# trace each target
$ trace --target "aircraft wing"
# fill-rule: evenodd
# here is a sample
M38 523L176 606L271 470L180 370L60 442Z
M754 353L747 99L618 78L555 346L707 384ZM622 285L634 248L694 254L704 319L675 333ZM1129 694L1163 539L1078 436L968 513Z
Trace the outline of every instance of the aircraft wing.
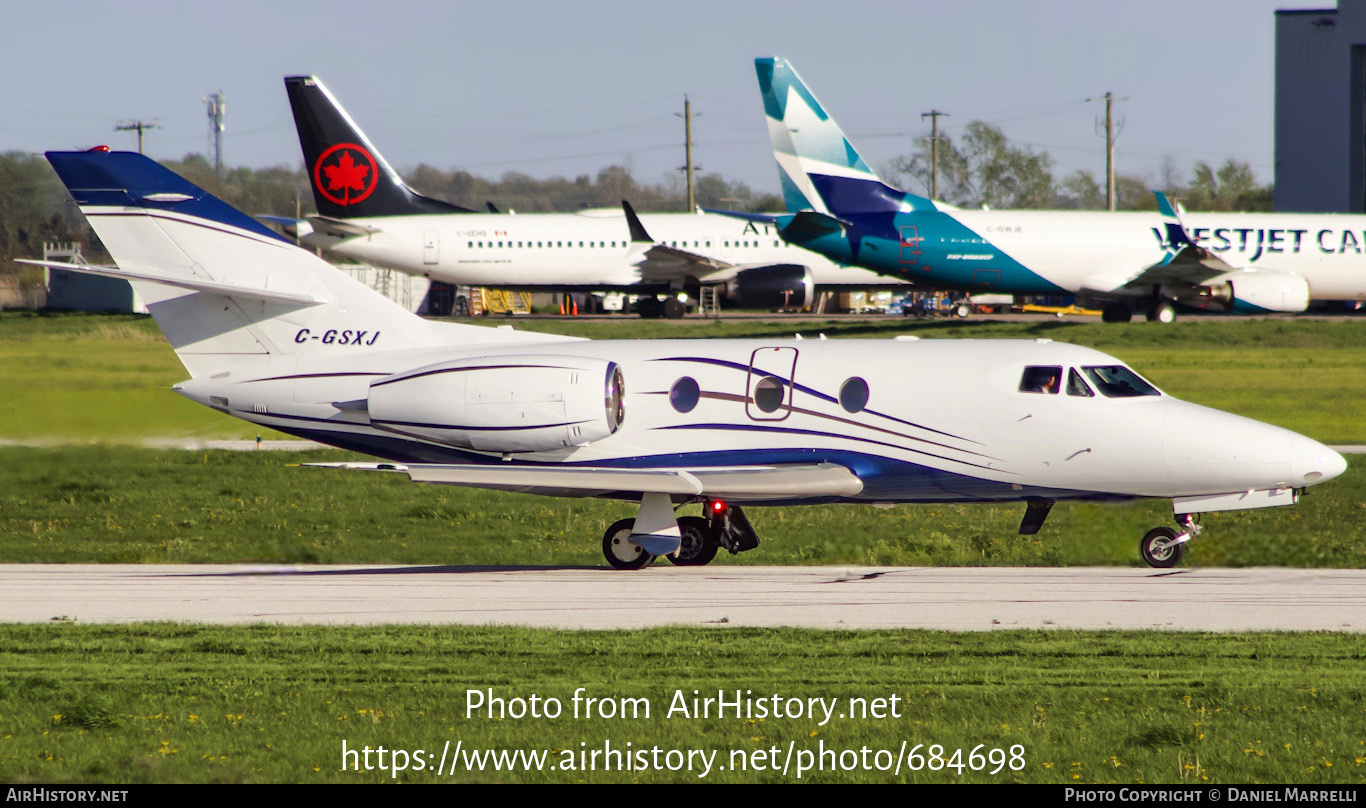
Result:
M648 283L659 283L677 279L693 278L706 281L721 281L734 274L735 265L728 262L703 256L689 251L660 244L655 244L644 251L636 264L640 271L642 281Z
M632 254L639 257L636 264L640 271L642 283L659 283L690 278L702 281L721 281L733 276L737 265L686 250L658 243L647 232L633 208L627 200L622 200L623 210L627 219L632 239Z
M1201 246L1192 239L1180 219L1176 210L1162 192L1155 192L1166 232L1165 245L1168 253L1161 262L1147 267L1123 285L1130 288L1139 288L1157 285L1201 285L1214 278L1238 269L1213 252Z
M846 467L829 463L783 466L763 466L631 469L573 466L462 465L369 463L308 464L317 467L405 473L415 482L473 487L554 496L585 497L624 493L634 494L657 493L685 496L703 496L740 502L826 496L853 497L864 489L861 480Z

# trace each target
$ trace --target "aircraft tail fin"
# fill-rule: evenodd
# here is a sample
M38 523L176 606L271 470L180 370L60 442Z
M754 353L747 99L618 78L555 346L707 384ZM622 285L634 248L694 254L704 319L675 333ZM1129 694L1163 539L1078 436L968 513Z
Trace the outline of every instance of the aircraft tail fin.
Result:
M289 357L303 358L345 352L357 353L451 342L492 342L534 338L538 335L500 333L497 329L429 322L413 314L159 164L139 154L100 149L87 152L49 152L46 156L118 266L68 265L64 269L130 280L191 376L210 375Z
M421 214L472 212L465 208L420 195L407 186L317 77L297 76L284 78L318 212L324 216L342 218Z
M756 58L755 65L786 205L789 212L810 210L839 217L853 214L936 209L929 199L905 193L884 184L821 105L791 65L780 57Z

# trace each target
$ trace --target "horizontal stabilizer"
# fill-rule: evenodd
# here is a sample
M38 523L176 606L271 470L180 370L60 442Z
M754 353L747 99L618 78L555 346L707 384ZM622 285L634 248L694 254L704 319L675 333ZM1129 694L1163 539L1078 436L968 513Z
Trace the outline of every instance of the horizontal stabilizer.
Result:
M845 232L852 224L830 215L813 211L803 211L792 215L790 222L781 229L783 237L788 240L797 242L808 241L828 235Z
M752 222L767 224L773 224L783 214L759 213L752 213L720 209L715 209L703 208L703 213L715 214Z
M374 227L354 222L321 215L310 215L306 218L318 231L330 231L342 235L353 235L366 236L381 232L381 228Z
M275 289L261 289L196 279L191 277L172 277L156 272L127 270L116 266L77 264L66 262L18 259L18 263L22 263L54 269L133 281L157 283L190 290L220 294L228 297L297 304L311 306L324 304L330 301L307 294Z
M431 483L566 496L593 496L614 493L660 493L684 496L706 496L739 501L752 501L821 496L852 496L862 492L863 482L844 466L828 463L797 466L631 469L573 466L549 466L398 464L341 463L311 465L358 470L404 471L416 482Z

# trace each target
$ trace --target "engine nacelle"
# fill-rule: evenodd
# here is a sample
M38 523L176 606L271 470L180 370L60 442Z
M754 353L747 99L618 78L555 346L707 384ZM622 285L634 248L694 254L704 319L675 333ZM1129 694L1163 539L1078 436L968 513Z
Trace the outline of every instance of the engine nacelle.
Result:
M1264 311L1292 313L1306 311L1310 300L1310 291L1306 279L1300 275L1264 270L1245 270L1225 274L1214 279L1209 284L1174 296L1179 302L1216 311L1236 311L1253 312Z
M372 424L377 428L461 448L500 453L548 451L583 445L609 437L619 428L624 416L624 385L620 366L605 360L552 355L511 355L452 360L381 378L369 385L368 408Z
M814 301L814 280L809 268L803 265L782 264L743 269L725 283L725 297L738 305L757 308L805 308Z

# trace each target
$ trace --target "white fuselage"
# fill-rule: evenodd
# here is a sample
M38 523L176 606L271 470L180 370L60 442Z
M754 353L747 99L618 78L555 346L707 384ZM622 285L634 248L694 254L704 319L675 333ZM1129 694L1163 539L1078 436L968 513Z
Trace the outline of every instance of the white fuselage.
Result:
M624 288L641 284L642 245L632 246L628 223L621 210L604 209L574 214L454 214L414 215L351 219L354 224L377 228L379 232L337 240L317 232L306 239L340 255L453 284L496 287L591 288ZM904 282L866 269L840 265L821 255L783 242L770 225L749 222L717 214L641 214L642 223L655 242L730 264L741 265L797 264L811 268L815 284L858 287L895 286Z
M653 340L649 341L575 341L396 350L348 355L349 346L337 346L333 360L314 352L307 363L288 358L240 373L194 379L177 387L183 395L255 423L400 462L524 464L638 468L830 463L846 466L864 482L859 501L889 502L1200 496L1257 490L1293 490L1340 473L1341 458L1318 443L1283 429L1156 394L1131 398L1021 392L1022 373L1027 366L1055 366L1067 370L1118 365L1119 361L1091 349L1066 344L1010 341L718 340ZM557 356L607 360L620 368L626 392L621 427L603 439L549 451L498 453L415 437L413 431L441 429L442 411L455 421L470 417L435 398L425 402L428 423L378 427L358 402L375 401L371 385L389 376L472 357L495 357L497 365L530 368ZM782 381L782 404L769 412L759 406L758 383L769 375ZM841 392L856 378L866 384L866 402L850 411ZM686 377L696 382L694 405L676 405L673 390ZM526 395L565 401L539 386L533 370L526 370ZM521 393L513 393L503 408L516 408Z
M1069 212L952 210L944 212L989 242L982 245L965 244L944 260L948 263L992 265L992 246L1056 286L1072 292L1116 292L1142 268L1161 262L1165 254L1163 220L1154 212ZM1187 213L1181 219L1192 238L1238 269L1257 268L1299 275L1308 281L1311 298L1327 300L1366 299L1366 216L1341 214Z

